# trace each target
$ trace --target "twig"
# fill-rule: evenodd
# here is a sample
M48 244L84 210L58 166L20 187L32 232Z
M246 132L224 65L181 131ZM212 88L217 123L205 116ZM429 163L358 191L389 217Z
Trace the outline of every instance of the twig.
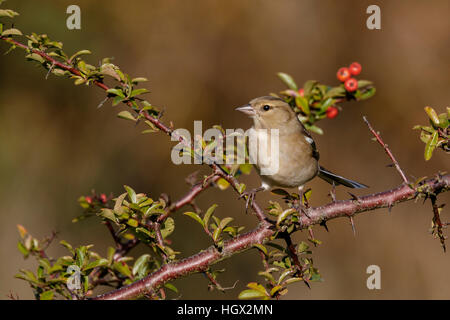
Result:
M404 183L408 186L409 182L399 164L392 153L388 147L388 145L384 143L379 133L376 132L371 125L365 116L363 118L369 129L374 136L378 142L384 149L387 154L392 161L397 171L398 171L402 178Z

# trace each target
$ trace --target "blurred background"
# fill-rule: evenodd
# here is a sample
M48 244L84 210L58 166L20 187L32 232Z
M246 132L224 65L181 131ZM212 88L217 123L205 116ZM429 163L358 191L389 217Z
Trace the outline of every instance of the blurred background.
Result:
M338 83L335 75L338 68L357 60L364 67L360 79L374 80L378 92L372 99L359 103L347 103L336 119L320 121L324 136L314 135L325 167L342 175L370 185L370 189L354 193L361 195L387 190L401 184L401 179L394 169L387 167L389 160L380 146L374 142L361 116L366 115L388 144L407 174L416 177L429 176L448 169L448 156L438 151L428 163L423 160L424 145L413 125L428 123L423 108L428 104L443 113L450 100L450 36L450 1L373 1L264 1L260 0L134 1L54 1L9 0L5 6L20 12L14 24L25 33L47 33L52 39L62 41L67 53L88 49L94 53L85 59L96 65L104 57L114 57L113 62L130 75L147 77L151 93L147 97L154 105L165 108L164 120L180 128L193 129L193 120L203 120L203 129L219 123L225 128L248 128L252 122L233 109L255 97L284 89L276 74L280 71L290 73L300 85L311 78L333 86ZM165 191L175 200L189 190L183 178L195 170L209 171L201 166L173 165L170 159L171 143L164 134L140 135L140 129L115 116L123 107L112 107L110 102L97 109L105 94L99 88L73 85L72 81L51 76L45 81L45 71L24 60L24 51L18 50L0 58L0 260L0 296L3 300L10 291L25 299L34 297L26 282L12 278L19 268L36 268L34 262L23 259L16 246L18 238L16 224L23 224L35 237L42 238L54 230L59 232L58 240L64 239L75 245L92 243L100 254L112 243L106 228L93 219L73 224L71 219L82 213L76 199L92 191L121 194L124 183L155 198ZM450 258L428 232L432 217L431 204L420 202L399 204L389 214L387 209L364 213L355 217L356 237L347 219L337 219L328 223L330 233L315 227L315 234L324 244L314 249L314 261L325 281L312 284L311 290L300 284L290 285L287 299L450 299ZM207 291L208 281L201 274L174 281L184 299L233 299L251 281L264 281L256 274L263 267L255 249L215 265L216 269L227 269L218 278L223 287L231 286L239 278L236 289L224 293ZM244 213L243 204L230 189L223 192L213 189L201 195L197 203L204 209L218 202L217 215L233 217L248 230L255 226L257 219ZM172 247L187 256L211 245L196 223L181 212L175 214L177 224ZM329 185L318 178L308 184L313 190L312 205L328 203ZM68 30L66 9L71 3L81 6L81 30ZM368 30L366 8L377 3L381 9L381 30ZM373 264L381 267L381 290L368 290L366 268ZM252 189L260 184L255 172L241 179ZM263 206L271 199L282 201L279 196L260 193L256 198ZM67 253L55 241L49 252L55 256ZM348 198L345 188L337 188L338 199ZM307 241L307 232L299 232L294 239ZM439 197L439 203L450 202L449 193ZM445 207L442 220L448 221L449 213ZM0 49L4 53L9 46L1 42ZM131 254L142 254L146 248L139 248Z

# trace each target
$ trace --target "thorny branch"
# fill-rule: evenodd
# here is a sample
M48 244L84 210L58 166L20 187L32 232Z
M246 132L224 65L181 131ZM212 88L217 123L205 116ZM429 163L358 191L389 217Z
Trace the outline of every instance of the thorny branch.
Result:
M129 299L139 297L145 293L154 291L166 282L197 272L204 272L212 265L235 254L251 248L256 244L263 244L276 236L276 231L271 223L266 221L260 223L258 227L250 232L243 234L225 242L220 252L214 245L195 255L177 262L166 264L160 269L141 280L130 285L97 297L94 299ZM430 192L441 193L450 190L450 175L445 175L423 181L415 190L404 184L394 189L361 197L357 202L353 199L347 200L339 200L320 207L310 208L309 217L301 216L299 230L315 224L341 217L353 216L360 213L381 208L387 208L399 203L415 199L420 195Z

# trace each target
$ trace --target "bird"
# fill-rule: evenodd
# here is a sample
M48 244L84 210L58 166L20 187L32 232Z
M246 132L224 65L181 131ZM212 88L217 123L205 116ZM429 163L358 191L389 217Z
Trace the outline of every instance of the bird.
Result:
M253 189L251 192L247 192L247 205L254 199L256 192L270 189L274 187L289 188L298 188L299 192L303 195L304 184L317 176L333 185L341 185L351 188L368 188L364 184L345 178L326 169L319 164L319 153L313 139L288 103L282 99L274 96L262 96L252 100L247 104L235 109L253 118L253 126L248 134L248 146L250 158L262 180L261 187ZM250 143L257 141L258 145L265 144L269 149L264 155L258 154L252 156ZM274 159L270 149L274 149L272 145L275 131L278 135L278 158ZM272 166L277 170L266 170Z

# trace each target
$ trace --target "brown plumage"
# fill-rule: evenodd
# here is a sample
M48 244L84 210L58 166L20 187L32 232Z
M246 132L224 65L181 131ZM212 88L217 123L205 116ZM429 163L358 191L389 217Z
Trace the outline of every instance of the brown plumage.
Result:
M272 134L270 129L277 129L279 136L279 146L278 169L274 160L270 156L258 154L258 157L251 159L255 164L255 166L262 179L262 188L267 189L275 186L288 188L295 187L301 188L304 184L312 179L317 175L329 183L338 185L341 184L351 188L366 188L367 186L351 180L341 177L326 170L318 164L319 156L314 141L309 133L298 119L296 114L286 102L279 98L271 96L263 96L252 100L246 105L235 109L250 116L254 122L253 130L250 131L249 140L257 141L260 143L265 140L268 145L268 155L270 155ZM270 174L264 174L263 169L274 168Z

